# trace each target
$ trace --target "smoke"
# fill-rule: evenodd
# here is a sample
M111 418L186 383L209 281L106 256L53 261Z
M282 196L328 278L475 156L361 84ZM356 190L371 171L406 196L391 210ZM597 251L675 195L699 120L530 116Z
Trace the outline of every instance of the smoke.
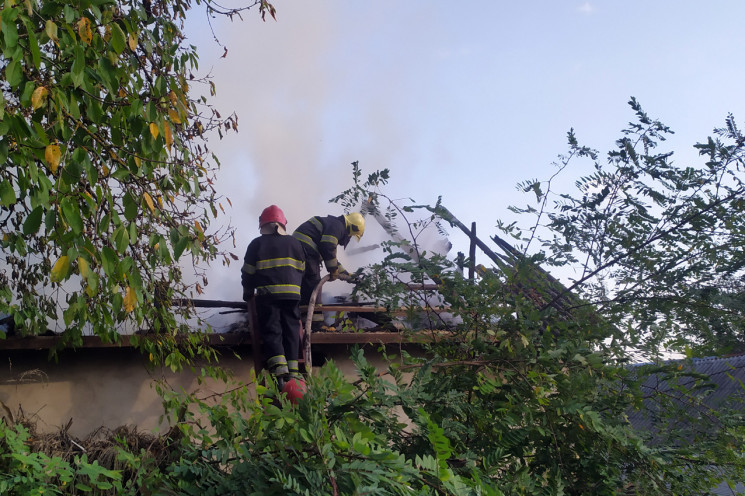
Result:
M192 26L200 51L201 67L206 61L217 87L217 96L210 99L223 115L234 112L238 115L238 132L209 144L222 163L217 182L217 189L227 197L232 205L227 218L217 219L216 224L230 224L236 229L235 246L222 246L242 259L246 246L258 233L258 215L270 203L280 206L288 219L289 232L313 215L341 214L341 208L327 206L327 200L344 183L325 169L323 161L323 109L327 104L330 88L327 71L323 69L323 55L331 41L323 15L319 15L324 6L300 4L292 7L293 15L283 16L281 29L272 21L263 24L252 11L242 21L230 23L223 19L213 20L218 39L229 49L226 59L219 58L224 52L205 36L203 26ZM209 283L202 298L240 300L240 261L222 266L219 261L208 270ZM319 22L307 22L311 10Z
M400 57L381 57L375 44L359 44L356 39L385 39L387 34L374 31L376 26L407 23L406 19L380 19L386 15L378 9L351 12L345 6L320 3L278 4L278 21L262 22L252 11L237 23L215 18L212 24L220 42L229 49L223 60L224 49L216 45L202 25L193 24L187 32L200 49L200 70L212 72L218 94L210 99L223 115L235 111L238 116L238 131L210 144L222 163L216 188L231 200L232 206L226 218L217 219L216 224L230 224L236 229L235 246L223 246L242 259L247 244L258 234L258 214L271 203L280 206L288 219L288 233L313 215L341 215L342 207L328 203L328 199L351 186L351 162L359 161L365 171L387 168L396 169L395 178L402 184L417 184L409 164L417 162L418 154L429 153L411 139L418 124L413 117L411 96L420 93L412 87L420 79L400 78L402 74L427 75L416 69L421 62L418 51ZM218 262L208 270L209 284L201 298L238 300L240 293L240 260L227 266ZM376 259L373 251L360 256L350 252L339 254L340 261L352 269ZM362 245L373 245L387 239L384 232L374 241L374 228L365 235Z

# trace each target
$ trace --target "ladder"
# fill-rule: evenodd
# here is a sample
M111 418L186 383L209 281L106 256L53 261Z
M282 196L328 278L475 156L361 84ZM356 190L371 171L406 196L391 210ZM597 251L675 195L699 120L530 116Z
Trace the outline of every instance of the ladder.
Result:
M312 372L311 339L311 331L312 319L315 307L323 285L329 280L329 275L325 275L320 281L312 293L310 299L306 312L306 319L304 325L302 319L298 324L298 332L300 336L300 341L298 362L299 370L309 376ZM261 351L261 339L258 331L257 318L254 297L247 303L254 367L257 377L264 368L264 361Z

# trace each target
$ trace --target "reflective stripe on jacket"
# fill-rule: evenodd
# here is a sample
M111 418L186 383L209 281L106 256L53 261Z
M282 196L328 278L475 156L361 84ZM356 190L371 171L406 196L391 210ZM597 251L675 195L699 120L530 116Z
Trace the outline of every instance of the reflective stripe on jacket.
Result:
M299 226L292 235L309 248L308 253L315 256L324 262L328 271L333 272L338 269L343 270L337 260L337 246L340 244L345 245L348 240L348 236L345 221L343 216L324 216L326 217L315 216Z
M244 298L256 291L257 296L267 296L276 299L300 299L300 286L305 268L305 254L301 243L292 237L274 233L260 236L256 238L249 244L244 259L244 264L241 271L244 294Z

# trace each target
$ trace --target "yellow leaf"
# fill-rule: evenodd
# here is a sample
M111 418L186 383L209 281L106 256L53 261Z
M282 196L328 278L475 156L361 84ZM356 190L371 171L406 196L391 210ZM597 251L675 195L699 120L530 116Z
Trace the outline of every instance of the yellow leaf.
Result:
M78 33L81 39L86 45L90 45L92 40L92 33L90 20L86 17L82 17L78 23Z
M106 25L105 27L104 36L104 41L106 41L108 43L111 38L112 34L111 26L110 25Z
M195 227L198 232L203 233L203 230L200 224L196 219L194 222Z
M149 360L151 363L154 359L154 357L152 353L149 353Z
M172 105L176 106L178 102L178 98L176 94L173 90L171 90L168 95L169 97L169 99Z
M135 164L136 164L138 168L141 166L141 162L142 162L141 158L137 156L134 157Z
M122 88L120 86L118 93L118 94L120 98L123 98L127 96L127 92Z
M123 301L125 311L128 313L132 312L135 308L137 304L137 300L135 292L129 285L126 289L125 294Z
M153 122L151 122L149 126L149 129L153 138L157 138L159 134L159 130L157 124Z
M170 126L167 122L164 122L164 137L165 143L170 152L170 150L173 143L173 137L172 132Z
M105 177L107 177L109 174L110 170L108 166L104 164L102 166L102 171Z
M197 283L195 287L197 293L201 295L203 292L202 287Z
M129 33L128 38L128 43L129 47L132 51L136 51L137 45L137 34L135 33Z
M169 118L172 119L170 120L176 124L181 124L181 120L177 111L173 109L169 109L168 112Z
M145 201L152 213L155 209L153 201L151 196L146 192L143 195Z
M87 279L89 274L89 267L88 263L84 258L80 257L78 259L78 266L80 275L85 279Z
M50 166L53 174L55 173L59 165L61 158L61 154L60 147L56 144L49 144L45 149L45 159Z
M52 269L50 278L52 282L59 282L66 278L69 268L70 264L69 257L65 255L59 258Z
M157 201L160 208L163 208L163 201L162 196L157 196Z
M40 108L47 103L46 102L48 93L47 87L41 86L36 88L32 94L31 101L33 110L35 110Z
M27 10L27 14L28 16L32 16L33 14L33 9L30 0L25 0L24 3L26 6Z
M57 35L58 31L57 25L51 20L47 20L45 26L45 32L50 39L55 42L55 44L59 45L59 40Z

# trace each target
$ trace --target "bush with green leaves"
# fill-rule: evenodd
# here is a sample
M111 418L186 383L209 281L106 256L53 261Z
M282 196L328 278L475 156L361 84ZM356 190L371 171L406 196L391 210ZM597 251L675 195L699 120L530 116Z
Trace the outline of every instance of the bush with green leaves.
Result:
M67 461L57 456L49 456L43 453L32 451L29 446L31 443L29 431L21 424L10 426L0 422L0 494L12 496L42 495L47 496L65 494L125 494L121 481L122 477L120 472L100 466L97 461L88 461L87 455L77 456L71 461Z

